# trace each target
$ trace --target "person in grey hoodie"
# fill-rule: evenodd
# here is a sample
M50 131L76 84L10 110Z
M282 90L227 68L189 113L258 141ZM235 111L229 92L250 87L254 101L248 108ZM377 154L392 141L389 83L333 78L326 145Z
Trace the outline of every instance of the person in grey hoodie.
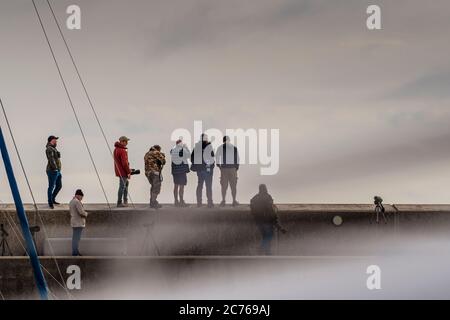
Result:
M69 204L70 213L71 217L70 223L73 230L72 245L72 256L81 256L79 249L79 242L80 242L83 229L86 227L86 220L88 213L84 209L82 202L84 195L82 190L77 190L73 199Z

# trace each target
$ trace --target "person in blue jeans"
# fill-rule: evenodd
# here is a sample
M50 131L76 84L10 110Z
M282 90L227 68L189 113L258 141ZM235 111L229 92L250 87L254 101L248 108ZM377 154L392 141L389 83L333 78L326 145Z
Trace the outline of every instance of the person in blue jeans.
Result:
M206 185L206 192L208 204L208 208L213 208L214 206L212 194L212 189L213 175L215 164L215 157L213 149L211 144L208 140L208 136L204 133L203 133L199 142L197 142L191 154L191 170L197 173L198 183L196 192L197 202L197 206L200 207L202 206L202 200L203 186Z
M72 246L72 256L82 256L79 251L79 244L81 239L82 233L82 232L84 228L80 227L74 227L76 228L71 228L73 229Z
M79 245L81 238L83 230L86 226L86 219L88 215L83 206L82 202L84 195L82 190L77 190L73 199L69 204L70 216L71 216L70 223L73 230L72 243L72 256L81 256L79 249Z
M214 207L212 196L213 171L213 169L209 168L207 169L198 171L197 174L198 179L198 183L196 191L197 203L200 208L202 205L202 201L203 185L205 185L206 189L206 194L208 203L208 207L210 208Z
M54 205L57 205L61 204L56 201L57 194L58 195L62 188L62 180L61 167L62 169L61 160L61 155L57 148L57 142L59 138L53 135L48 138L48 142L46 148L46 154L48 162L46 171L48 178L48 189L47 193L48 199L48 204L51 209L54 209Z
M286 233L286 230L280 225L278 217L272 196L268 192L266 185L262 184L259 187L259 193L252 198L250 204L251 212L260 231L262 236L261 248L263 253L266 255L272 255L271 249L272 241L274 236L275 228L279 229L282 233Z
M274 235L274 226L271 224L259 224L259 226L258 227L261 233L262 237L261 248L265 255L271 255L271 251L272 243Z

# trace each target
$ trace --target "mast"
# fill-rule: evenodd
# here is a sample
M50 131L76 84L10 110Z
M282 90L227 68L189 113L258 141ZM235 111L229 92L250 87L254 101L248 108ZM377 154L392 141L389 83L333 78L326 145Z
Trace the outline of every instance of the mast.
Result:
M42 300L48 300L48 288L41 267L34 242L30 230L28 221L15 177L11 162L4 137L1 126L0 127L0 147L3 160L9 183L14 200L23 235L26 242L27 250L33 270L36 283Z

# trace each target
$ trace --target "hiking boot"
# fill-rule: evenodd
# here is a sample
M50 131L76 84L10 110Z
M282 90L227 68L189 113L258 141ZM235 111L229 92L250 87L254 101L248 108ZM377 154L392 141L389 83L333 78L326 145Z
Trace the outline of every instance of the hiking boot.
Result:
M220 207L225 207L226 206L226 202L224 201L223 200L220 204Z
M202 203L197 203L197 208L201 208L202 207Z
M122 208L127 207L122 203L118 203L117 206L117 208Z
M55 200L53 202L54 205L60 205L60 203Z
M53 210L54 209L54 205L53 204L49 204L49 208Z
M184 202L184 201L183 199L180 203L180 207L187 208L185 207L189 207L189 205Z
M239 202L235 200L234 202L233 200L232 206L235 207L239 206Z
M206 207L210 208L214 208L214 204L212 203L208 203L208 206Z
M180 207L180 202L177 200L175 200L174 205L176 207Z
M158 209L162 208L162 204L161 206L158 202L154 202L150 204L150 207L154 209Z

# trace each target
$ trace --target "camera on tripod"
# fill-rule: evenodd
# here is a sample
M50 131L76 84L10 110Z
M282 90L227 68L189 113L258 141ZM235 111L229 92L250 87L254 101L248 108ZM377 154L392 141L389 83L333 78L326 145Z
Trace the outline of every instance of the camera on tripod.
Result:
M2 223L0 226L0 234L1 238L5 238L9 236L8 232L4 229L4 225Z
M11 256L13 255L8 243L7 239L9 235L7 231L4 229L4 225L2 224L0 224L0 246L1 256L3 256L7 255Z
M141 171L137 169L132 169L131 171L131 175L140 175L141 173Z
M375 207L374 214L376 218L376 223L379 224L380 220L380 214L381 214L385 223L387 224L387 219L385 213L385 209L382 203L383 203L383 199L379 196L374 196L374 201ZM371 218L370 223L372 223L372 219Z
M374 204L377 205L382 205L383 199L379 196L375 196L374 199Z

